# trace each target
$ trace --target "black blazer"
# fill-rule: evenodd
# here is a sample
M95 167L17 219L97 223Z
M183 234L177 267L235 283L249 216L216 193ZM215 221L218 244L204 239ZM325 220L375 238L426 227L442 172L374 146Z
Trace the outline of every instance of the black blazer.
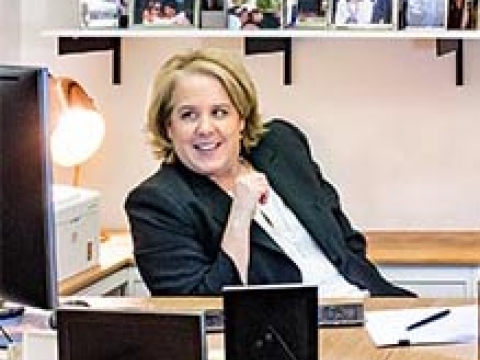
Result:
M134 255L141 275L152 295L181 294L219 294L223 286L240 284L240 277L229 256L221 250L220 244L231 204L231 198L209 178L191 171L177 161L173 164L165 164L153 175L138 186L128 195L125 206L134 240ZM348 281L363 289L368 289L373 296L407 296L412 294L391 284L382 277L374 266L366 257L366 244L364 236L353 229L341 209L337 192L323 177L312 157L305 136L294 126L282 120L275 120L267 124L268 131L257 146L244 156L260 171L266 174L270 184L293 212L328 258ZM283 251L255 221L251 224L251 255L248 273L248 284L293 283L301 282L301 274L298 268Z

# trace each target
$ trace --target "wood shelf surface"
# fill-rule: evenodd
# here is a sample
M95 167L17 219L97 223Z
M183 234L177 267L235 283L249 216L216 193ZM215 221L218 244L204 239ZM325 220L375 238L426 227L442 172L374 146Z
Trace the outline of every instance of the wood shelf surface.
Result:
M363 232L367 239L367 247L368 257L377 264L407 264L430 265L480 265L480 230L371 230ZM103 244L105 248L103 256L107 258L107 253L111 253L116 257L120 257L126 253L130 254L130 258L133 259L133 247L130 232L121 230L107 231L111 240Z
M480 231L367 231L365 234L367 238L368 257L378 264L397 264L440 265L480 265Z

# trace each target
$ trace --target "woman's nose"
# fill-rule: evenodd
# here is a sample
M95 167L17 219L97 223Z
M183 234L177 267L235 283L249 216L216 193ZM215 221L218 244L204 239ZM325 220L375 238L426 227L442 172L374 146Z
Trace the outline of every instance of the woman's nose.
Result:
M198 132L203 133L207 133L213 130L214 126L212 119L207 115L202 115L198 123L197 130Z

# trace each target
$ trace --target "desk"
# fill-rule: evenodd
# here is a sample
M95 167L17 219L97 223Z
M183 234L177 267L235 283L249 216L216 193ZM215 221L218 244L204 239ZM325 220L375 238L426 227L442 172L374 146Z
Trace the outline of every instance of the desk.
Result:
M365 328L361 327L335 328L320 329L318 333L319 345L319 353L321 360L465 360L474 360L478 358L476 344L460 344L425 346L381 348L376 348L370 338ZM111 307L140 308L154 310L195 310L221 307L221 298L172 297L170 298L114 298L86 298L93 306L97 307L113 308ZM368 298L365 303L365 310L429 306L461 305L474 302L474 300L469 301L457 299L390 299ZM221 350L223 346L223 334L210 334L207 339L209 354L209 360L218 360L223 359Z

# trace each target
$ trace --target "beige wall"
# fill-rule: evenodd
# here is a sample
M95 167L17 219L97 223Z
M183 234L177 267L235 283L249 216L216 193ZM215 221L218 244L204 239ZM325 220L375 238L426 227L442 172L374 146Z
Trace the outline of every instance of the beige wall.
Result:
M245 62L257 84L265 117L276 115L285 117L298 124L308 133L316 156L326 175L339 189L345 209L354 224L361 229L385 228L406 229L456 229L480 227L480 40L465 42L465 86L455 86L455 65L452 55L436 59L434 41L391 40L295 39L293 43L293 86L282 86L282 55L259 55L246 58ZM107 135L101 150L82 169L83 186L99 189L102 193L102 222L105 227L127 227L122 204L127 191L158 166L151 156L142 132L144 107L150 80L161 62L174 52L184 48L211 45L231 48L242 53L242 42L238 39L127 39L122 42L122 85L111 85L111 57L109 53L57 57L54 39L40 37L31 27L22 38L22 61L27 62L46 62L55 73L72 75L77 78L94 98L107 119ZM70 172L56 169L56 179L61 182L70 181Z
M18 1L0 0L0 61L3 63L12 63L17 62L20 58L20 2Z

